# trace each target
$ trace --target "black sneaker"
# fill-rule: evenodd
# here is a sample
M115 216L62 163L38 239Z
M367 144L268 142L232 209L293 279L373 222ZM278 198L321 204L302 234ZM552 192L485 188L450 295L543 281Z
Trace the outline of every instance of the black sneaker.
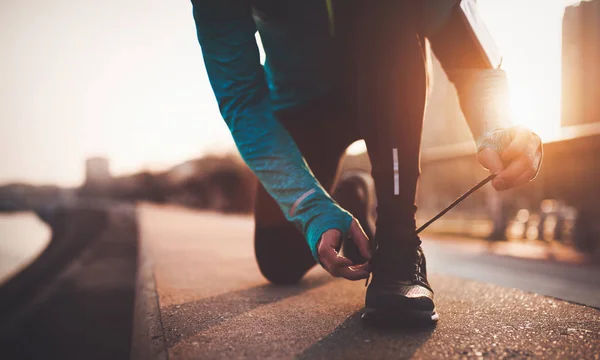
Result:
M383 251L379 247L372 259L373 275L372 281L368 287L366 295L366 308L362 318L368 321L398 325L435 324L439 318L435 308L433 297L433 291L427 280L426 261L422 248L419 246L411 250L403 249L405 251Z

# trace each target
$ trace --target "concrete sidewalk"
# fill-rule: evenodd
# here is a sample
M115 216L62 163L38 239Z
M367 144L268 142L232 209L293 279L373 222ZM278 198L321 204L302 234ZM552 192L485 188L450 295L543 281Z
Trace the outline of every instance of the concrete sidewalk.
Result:
M600 310L530 293L444 275L431 275L431 281L435 291L440 320L436 328L415 330L401 329L387 330L368 327L359 318L364 302L365 282L352 282L332 278L319 268L313 269L299 286L277 287L269 285L260 274L254 260L252 240L253 225L250 218L144 206L139 211L140 233L148 275L144 277L144 294L156 295L155 308L150 301L146 304L142 326L136 322L138 329L134 341L146 344L134 344L134 358L153 356L174 359L291 358L295 357L308 359L401 358L435 359L440 358L558 358L600 359Z

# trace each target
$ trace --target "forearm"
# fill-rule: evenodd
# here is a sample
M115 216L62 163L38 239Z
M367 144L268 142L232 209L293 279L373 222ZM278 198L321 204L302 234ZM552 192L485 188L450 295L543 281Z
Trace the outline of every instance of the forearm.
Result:
M509 90L507 77L503 70L499 69L458 69L450 72L449 77L455 86L458 96L461 109L473 136L473 137L479 147L483 139L487 138L492 133L496 130L509 128L513 125L510 110Z
M534 178L539 170L543 153L541 138L524 127L514 126L510 112L509 89L506 74L500 68L502 59L498 50L482 19L478 16L476 3L472 0L425 0L429 5L430 16L423 20L434 22L425 27L432 49L439 60L449 79L455 86L462 111L477 145L478 160L482 166L497 175L492 184L498 190L504 190L524 183Z
M287 219L294 223L305 236L316 259L316 247L322 233L329 229L337 229L346 234L352 217L335 203L314 177L289 133L274 117L254 35L256 31L249 4L235 0L203 0L194 3L194 15L199 39L207 72L222 115L243 158L267 191L277 202Z
M277 202L286 218L295 224L298 229L304 234L313 254L317 259L316 250L317 244L323 232L330 229L339 229L343 234L347 232L352 218L350 214L337 205L314 177L292 138L282 125L263 107L269 107L266 102L258 106L236 122L236 126L230 128L233 137L242 157L268 192Z
M427 36L434 52L450 80L454 85L457 91L461 108L470 128L474 138L478 144L491 133L495 130L510 127L511 123L508 81L505 72L499 68L501 61L501 56L483 22L478 16L475 4L467 1L439 0L427 0L424 22Z

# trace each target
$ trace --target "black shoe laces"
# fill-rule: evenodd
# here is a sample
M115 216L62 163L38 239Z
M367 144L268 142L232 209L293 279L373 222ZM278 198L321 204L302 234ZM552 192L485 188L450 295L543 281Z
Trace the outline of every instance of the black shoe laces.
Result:
M399 249L396 251L377 251L372 260L373 272L375 272L378 278L385 282L409 281L416 285L420 285L430 289L427 279L426 266L426 262L424 254L420 246L416 249ZM369 284L369 279L368 277L365 286Z

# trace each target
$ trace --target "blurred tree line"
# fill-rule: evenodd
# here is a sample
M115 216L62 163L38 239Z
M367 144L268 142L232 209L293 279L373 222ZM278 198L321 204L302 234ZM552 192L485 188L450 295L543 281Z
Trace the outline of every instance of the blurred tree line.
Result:
M127 176L113 177L107 174L106 160L101 158L89 159L86 165L86 180L82 187L78 189L78 195L85 198L109 198L124 201L145 201L164 204L176 204L199 209L206 209L230 213L244 213L251 212L253 208L256 180L253 174L237 155L230 154L226 155L211 155L187 161L162 172L155 173L144 171Z

